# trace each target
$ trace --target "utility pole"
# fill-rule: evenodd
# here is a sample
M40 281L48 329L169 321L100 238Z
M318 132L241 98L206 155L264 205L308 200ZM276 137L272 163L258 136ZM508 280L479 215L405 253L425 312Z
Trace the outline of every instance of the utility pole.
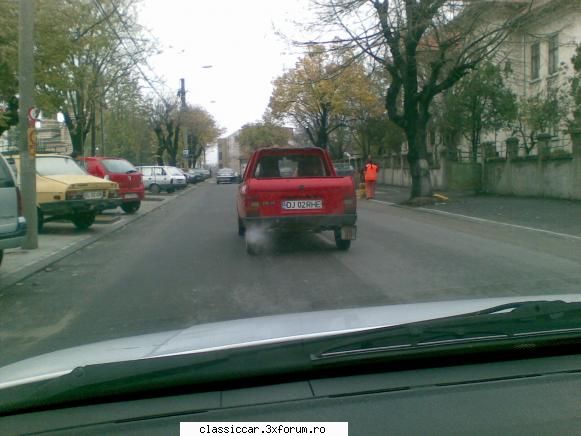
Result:
M180 82L180 88L178 91L178 95L181 100L181 105L182 121L184 121L184 116L186 112L187 107L186 98L185 79L181 77ZM189 166L189 151L190 153L188 141L187 127L182 123L183 136L184 150L184 156L181 158L188 162L188 168Z
M99 106L100 110L100 120L101 152L101 156L105 156L105 147L104 138L105 134L104 132L103 111L103 85L101 75L100 76L99 74L98 79L100 83L100 97L99 102L100 102Z
M36 146L35 123L37 117L33 99L34 85L34 59L33 55L34 43L33 39L34 31L34 12L35 4L34 0L20 0L19 5L19 51L18 55L19 75L19 125L20 179L22 192L24 213L27 223L27 235L22 247L26 249L38 249L38 221L36 201L36 171L35 164Z

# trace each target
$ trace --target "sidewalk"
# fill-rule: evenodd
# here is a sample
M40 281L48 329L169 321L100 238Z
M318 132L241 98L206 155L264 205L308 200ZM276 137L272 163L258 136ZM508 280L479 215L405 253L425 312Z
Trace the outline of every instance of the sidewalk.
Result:
M433 205L425 206L421 209L435 210L465 216L560 233L577 236L581 236L581 201L492 195L457 192L445 192L435 191L448 197L448 201L438 202ZM388 185L378 185L376 192L376 201L400 204L409 199L410 188L405 188Z
M38 271L47 268L53 263L73 253L115 231L124 227L132 222L137 220L196 187L191 185L182 191L172 194L163 193L155 196L146 193L146 198L141 204L139 211L132 215L128 215L122 212L120 208L108 211L98 216L94 225L86 231L78 231L70 222L50 222L45 224L43 232L39 236L39 248L33 250L17 249L4 250L4 258L0 270L0 290L19 282Z

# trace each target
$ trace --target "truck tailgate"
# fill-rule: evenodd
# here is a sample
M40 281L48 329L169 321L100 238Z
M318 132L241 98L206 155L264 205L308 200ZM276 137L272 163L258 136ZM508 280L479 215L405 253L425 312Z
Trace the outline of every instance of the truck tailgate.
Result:
M253 199L260 202L260 216L266 217L271 216L316 215L332 215L344 213L344 199L354 197L353 184L348 178L330 176L328 177L306 178L287 178L253 179L249 182L248 191L252 193Z

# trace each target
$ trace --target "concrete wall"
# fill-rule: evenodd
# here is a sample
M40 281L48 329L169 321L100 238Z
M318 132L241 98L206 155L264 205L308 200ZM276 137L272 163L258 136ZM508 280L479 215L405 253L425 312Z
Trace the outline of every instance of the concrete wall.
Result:
M569 155L539 157L535 156L524 158L489 160L483 165L479 163L457 162L441 159L439 166L430 169L433 189L456 191L481 191L493 194L544 197L581 200L581 132L573 141L573 153ZM385 184L406 187L411 186L411 176L405 157L401 158L397 157L381 163L379 182Z
M574 157L569 158L547 159L510 160L494 162L487 162L485 172L485 192L490 193L510 195L548 197L566 199L581 199L581 157Z
M442 158L439 165L435 166L430 169L431 182L434 189L447 190L471 190L476 191L480 190L481 181L482 177L480 164L472 163L464 163L447 161ZM380 163L381 167L378 179L379 183L397 186L407 187L411 186L411 175L405 157L400 160L399 158L394 158L390 161L385 161Z

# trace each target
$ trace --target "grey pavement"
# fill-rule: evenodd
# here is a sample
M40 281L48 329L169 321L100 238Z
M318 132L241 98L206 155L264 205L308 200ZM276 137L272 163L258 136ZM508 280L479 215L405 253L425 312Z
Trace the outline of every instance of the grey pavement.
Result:
M338 252L330 234L270 235L263 256L246 255L244 240L237 235L235 200L237 185L204 184L183 194L116 232L110 233L20 282L0 290L0 365L43 353L96 341L181 328L207 322L275 314L413 302L508 296L533 296L543 294L577 293L581 292L581 239L556 237L550 234L503 226L490 222L474 222L371 201L359 204L358 239L347 252Z
M581 201L544 198L538 198L477 194L470 192L453 192L435 191L442 193L448 197L448 201L439 201L433 205L425 206L421 209L428 209L493 221L572 235L581 236ZM409 188L385 185L377 185L376 200L399 204L403 203L409 199Z
M20 248L6 250L0 270L0 289L15 283L44 268L49 268L51 263L73 253L82 247L91 243L109 233L122 228L134 221L140 219L155 209L174 199L184 192L172 193L174 194L161 193L157 195L146 194L146 198L142 203L139 211L132 215L128 215L122 212L120 208L113 210L109 210L98 216L94 225L86 231L79 231L69 222L49 222L45 224L43 231L39 236L39 248L28 250Z

